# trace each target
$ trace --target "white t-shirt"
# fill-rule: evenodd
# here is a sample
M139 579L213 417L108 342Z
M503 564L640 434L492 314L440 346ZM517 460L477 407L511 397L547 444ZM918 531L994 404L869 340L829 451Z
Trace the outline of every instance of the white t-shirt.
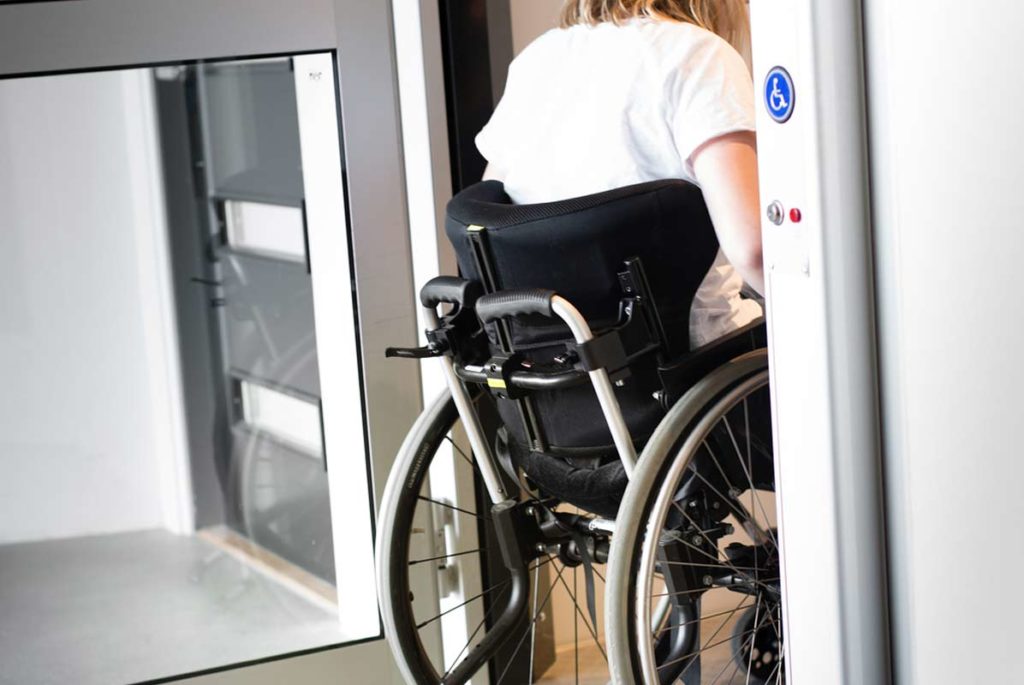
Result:
M514 203L525 204L567 199L652 180L677 178L696 183L690 157L702 144L730 132L755 130L752 78L743 60L724 39L691 24L638 18L620 27L610 23L551 30L528 46L511 64L505 92L488 124L475 139L479 150L489 163L489 177L501 180ZM755 302L739 298L742 280L721 252L696 294L690 318L691 343L700 346L759 317L762 311Z

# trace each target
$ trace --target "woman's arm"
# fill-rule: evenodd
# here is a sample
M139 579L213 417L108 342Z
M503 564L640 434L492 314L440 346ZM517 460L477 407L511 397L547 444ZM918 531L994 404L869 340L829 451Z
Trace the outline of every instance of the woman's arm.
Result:
M764 279L757 169L756 138L754 132L737 132L714 139L701 146L692 156L692 163L697 181L700 185L723 252L746 282L759 293L764 294Z

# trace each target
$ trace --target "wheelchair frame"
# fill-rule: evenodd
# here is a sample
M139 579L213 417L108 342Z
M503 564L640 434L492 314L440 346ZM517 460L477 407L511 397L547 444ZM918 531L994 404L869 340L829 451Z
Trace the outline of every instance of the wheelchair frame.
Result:
M517 507L520 502L510 497L502 480L501 468L486 437L466 382L486 387L500 396L514 398L518 391L561 389L589 382L593 385L620 459L629 476L637 464L636 449L613 388L613 379L636 357L654 352L662 346L651 334L660 324L646 303L642 266L633 260L620 275L625 296L622 306L625 322L597 336L581 313L569 301L550 290L506 290L483 295L479 283L453 277L436 277L426 284L420 294L428 327L428 346L414 349L390 348L387 353L390 357L419 358L437 357L442 364L447 386L475 454L491 506L491 515L504 567L510 575L511 589L510 598L476 649L446 677L445 682L463 683L499 652L507 632L527 615L530 582L517 530L524 529ZM571 371L541 372L512 368L517 365L511 357L492 357L486 365L462 364L463 340L478 323L498 325L500 340L508 340L505 318L530 314L560 319L569 327L581 362ZM662 368L661 403L668 405L728 355L733 347L738 355L751 348L750 336L756 334L759 324L752 324L685 356L680 362ZM614 534L616 521L597 517L585 520L586 534ZM439 316L436 308L445 302L456 307L447 316ZM623 332L632 329L631 342L623 342ZM523 411L525 421L529 421L529 405ZM532 436L542 446L544 436Z
M573 303L551 290L528 288L500 289L486 228L468 223L462 230L475 280L444 276L431 279L418 293L427 326L425 347L387 349L387 356L418 359L439 357L454 410L444 397L421 416L402 449L405 477L409 483L421 482L432 454L408 440L433 441L438 425L458 415L473 450L490 506L489 516L510 588L507 602L498 611L479 643L439 678L444 683L464 683L500 653L508 636L528 617L529 564L554 549L590 574L589 557L607 559L609 536L616 534L617 522L590 510L586 516L571 516L509 496L512 481L531 489L519 476L519 469L496 454L474 405L478 398L469 385L515 405L530 452L549 452L544 425L539 420L530 391L567 390L590 382L627 481L632 479L638 460L636 446L613 386L624 385L634 363L655 361L657 379L648 375L643 394L654 389L652 411L658 404L667 415L682 396L726 362L765 345L763 321L755 322L701 348L674 355L639 256L625 259L609 276L620 292L617 322L596 332ZM378 571L381 575L381 604L392 648L403 653L422 648L417 638L400 627L411 620L407 581L387 582L396 573L402 552L379 552ZM511 320L516 317L544 318L563 323L571 334L549 342L530 343L521 352L514 349ZM415 663L431 668L419 655L404 671L411 683L436 683L427 673L417 673ZM401 486L402 478L389 482L384 507L402 502ZM552 365L529 358L529 351L539 344L556 357ZM542 500L553 495L537 480ZM389 526L385 536L405 534ZM441 304L454 305L447 313L439 314ZM513 414L504 411L504 422L514 421ZM564 354L551 351L564 344ZM708 573L718 573L704 560ZM661 611L668 617L668 602Z

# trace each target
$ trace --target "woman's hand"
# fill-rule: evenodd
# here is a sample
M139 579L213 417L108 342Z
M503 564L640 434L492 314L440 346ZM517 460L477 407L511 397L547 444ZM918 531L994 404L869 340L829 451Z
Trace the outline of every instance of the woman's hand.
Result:
M747 283L759 293L764 294L764 278L757 168L756 138L754 132L737 132L711 140L699 148L691 158L696 178L702 190L721 247L726 257Z

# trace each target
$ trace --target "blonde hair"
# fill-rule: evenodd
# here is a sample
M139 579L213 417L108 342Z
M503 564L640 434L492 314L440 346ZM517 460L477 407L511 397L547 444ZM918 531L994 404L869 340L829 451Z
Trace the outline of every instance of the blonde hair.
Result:
M666 19L693 24L717 34L742 51L749 41L749 24L747 10L747 0L566 0L562 10L560 23L563 29L578 24L596 25L607 22L620 24L634 18Z

